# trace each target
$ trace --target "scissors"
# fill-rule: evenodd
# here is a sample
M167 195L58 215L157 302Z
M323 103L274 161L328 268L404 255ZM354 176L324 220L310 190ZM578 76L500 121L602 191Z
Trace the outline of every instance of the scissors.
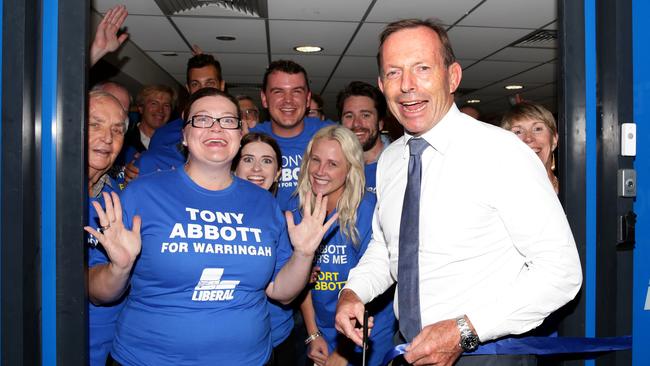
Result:
M366 354L368 346L368 332L369 334L368 325L368 319L369 315L367 310L364 311L364 316L362 330L363 334L362 355L362 366L366 366L367 365L366 360Z

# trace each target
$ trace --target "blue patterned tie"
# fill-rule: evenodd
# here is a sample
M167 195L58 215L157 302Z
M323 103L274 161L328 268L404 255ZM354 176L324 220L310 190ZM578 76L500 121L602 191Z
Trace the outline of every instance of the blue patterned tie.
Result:
M399 329L409 343L421 330L421 322L419 288L419 258L418 254L419 244L419 222L421 179L422 168L421 159L422 152L430 145L422 138L412 138L409 142L410 154L408 170L408 178L404 198L400 225L398 267L398 295L399 317Z

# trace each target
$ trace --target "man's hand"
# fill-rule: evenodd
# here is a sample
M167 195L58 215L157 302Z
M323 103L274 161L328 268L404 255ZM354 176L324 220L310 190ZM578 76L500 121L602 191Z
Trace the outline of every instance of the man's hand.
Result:
M137 178L139 174L139 169L135 164L135 159L125 166L125 179L127 183L129 183L133 180Z
M98 62L105 55L118 49L128 37L128 33L123 33L117 36L119 30L122 26L128 14L126 7L123 5L119 5L107 11L97 28L95 36L90 51L90 64L91 66Z
M364 312L365 308L363 303L357 295L352 290L344 289L341 292L337 305L335 320L336 324L335 324L337 331L346 336L359 346L363 346L363 335L362 328L355 328L357 322L363 326ZM373 325L373 320L371 316L368 320L368 329L370 330Z
M462 350L459 345L460 341L460 334L455 319L451 319L442 321L426 326L413 340L406 348L406 352L403 358L409 363L415 365L428 365L432 364L444 366L451 366L461 354Z

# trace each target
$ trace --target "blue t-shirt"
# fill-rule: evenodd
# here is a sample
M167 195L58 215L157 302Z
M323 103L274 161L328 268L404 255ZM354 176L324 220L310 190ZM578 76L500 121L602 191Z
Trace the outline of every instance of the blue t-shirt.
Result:
M179 148L182 138L182 129L184 124L183 120L179 118L169 122L165 125L157 129L151 139L148 149L141 153L135 164L140 170L139 174L143 175L154 172L164 170L169 170L180 166L184 164L186 160Z
M332 124L332 121L322 121L317 118L305 118L303 131L297 136L292 138L285 138L275 135L272 131L271 122L267 121L257 124L250 132L264 133L272 137L278 142L282 155L282 172L279 181L276 196L279 204L282 210L286 210L288 202L297 185L298 178L303 154L309 142L313 136L319 129ZM293 308L279 304L275 302L270 302L270 309L272 329L272 337L274 347L283 342L290 334L294 326L293 315Z
M115 333L116 322L124 303L123 298L114 303L98 306L89 301L89 362L90 366L104 366L112 345ZM88 264L89 268L99 264L109 263L105 250L93 235L86 233L86 239L88 246ZM98 229L100 226L98 216L92 204L93 201L98 201L103 207L103 195L96 198L93 197L89 199L88 218L88 226ZM119 192L118 183L110 178L110 184L105 184L101 192Z
M313 285L311 292L317 326L328 344L329 352L333 352L340 340L346 338L335 330L335 319L336 307L339 293L345 285L350 270L355 267L365 252L370 241L372 233L372 219L376 202L376 198L374 194L366 192L357 210L357 219L356 226L359 236L359 242L357 247L353 246L352 240L345 237L340 230L338 222L329 229L316 253L315 265L320 267L317 281ZM371 332L368 365L380 365L386 353L393 348L393 336L397 329L393 308L392 294L384 294L365 306L374 320L374 326ZM361 347L355 347L355 354L348 358L350 365L361 365ZM298 200L295 196L290 202L296 222L301 221L301 216L297 209Z
M369 163L364 166L365 183L366 191L376 194L376 178L377 162Z
M305 150L309 142L316 132L322 128L331 125L332 121L322 121L317 118L304 118L304 130L297 136L290 138L279 137L272 132L271 122L267 121L259 124L254 127L251 132L265 133L271 136L278 142L282 155L282 170L278 185L277 198L282 211L287 209L289 200L296 188L300 171L300 167Z
M131 290L119 319L112 354L118 362L128 365L261 365L268 361L271 353L270 325L265 288L292 254L284 218L272 194L234 176L231 186L219 191L206 190L192 181L183 168L146 175L132 182L123 193L124 222L130 225L135 215L142 217L142 250L133 270L130 282Z

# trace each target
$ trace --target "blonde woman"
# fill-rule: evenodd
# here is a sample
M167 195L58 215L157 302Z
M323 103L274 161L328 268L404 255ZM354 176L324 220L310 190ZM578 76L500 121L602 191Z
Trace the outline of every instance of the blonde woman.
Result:
M554 172L555 166L554 152L557 147L558 141L558 135L556 122L550 111L538 104L527 102L521 102L513 107L503 116L501 126L503 128L511 131L516 135L536 153L544 165L550 180L556 193L559 193L559 182Z
M338 337L334 325L334 318L338 293L345 284L349 271L356 265L368 246L372 234L371 222L376 200L373 194L365 192L364 164L362 149L355 135L349 130L341 126L330 126L319 130L309 143L304 155L296 195L291 203L295 216L306 207L313 207L313 195L321 195L328 198L326 210L328 218L338 213L338 219L323 237L313 264L320 267L318 278L302 303L301 308L309 336L305 341L308 345L308 356L318 365L335 365L360 364L360 350L343 337ZM378 302L370 305L374 321L368 365L378 365L387 351L392 347L392 337L395 331L395 323L391 300L380 298Z

